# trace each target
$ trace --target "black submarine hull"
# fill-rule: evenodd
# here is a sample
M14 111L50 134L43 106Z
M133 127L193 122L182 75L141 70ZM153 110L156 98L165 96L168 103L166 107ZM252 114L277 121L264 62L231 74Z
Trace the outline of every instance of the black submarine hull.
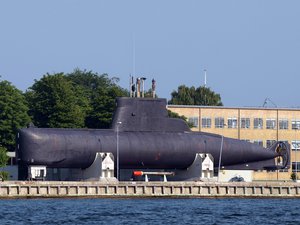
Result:
M51 129L29 128L20 130L19 135L19 156L23 163L34 165L45 165L56 168L88 168L93 162L97 152L111 152L115 157L117 154L117 134L119 139L119 158L120 168L184 169L189 167L193 162L197 153L208 153L213 156L215 166L219 165L219 159L221 154L221 166L225 166L244 164L265 160L273 159L277 156L276 152L250 143L220 136L220 135L198 132L185 132L181 133L177 132L117 132L113 130L89 130L67 129ZM251 168L252 169L262 169L260 168Z
M43 165L54 168L88 168L94 161L97 152L111 152L115 158L119 155L119 169L188 169L193 163L197 153L212 154L214 161L214 166L229 169L251 169L255 170L289 168L289 146L281 142L276 143L269 150L251 143L214 134L199 132L192 132L183 119L168 118L165 99L125 98L117 98L117 107L113 118L112 129L99 130L95 129L71 129L49 128L36 128L32 127L19 130L17 155L20 163L19 170L25 171L28 165ZM275 157L281 160L279 167L275 161Z

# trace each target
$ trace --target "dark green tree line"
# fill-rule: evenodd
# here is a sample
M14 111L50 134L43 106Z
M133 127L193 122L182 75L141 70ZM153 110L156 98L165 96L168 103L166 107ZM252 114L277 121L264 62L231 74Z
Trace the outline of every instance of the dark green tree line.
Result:
M115 107L115 97L127 96L127 91L117 85L118 79L114 78L109 78L107 74L100 75L91 71L84 71L77 69L71 73L67 74L60 73L56 74L46 74L40 80L36 81L26 94L26 98L29 104L30 111L29 112L35 125L39 127L81 128L108 128L110 125Z
M0 168L6 166L7 162L9 158L6 153L7 153L7 151L5 147L0 146ZM0 180L7 180L9 175L8 172L4 171L0 171Z
M128 96L128 91L122 88L117 84L119 80L118 78L109 78L107 74L100 74L89 71L76 69L71 73L66 76L76 85L83 89L85 96L88 100L89 106L85 120L85 126L89 128L109 128L116 105L115 102L115 98L118 97Z
M85 116L88 109L88 103L83 91L79 86L75 86L63 73L53 74L54 75L47 74L33 84L26 93L26 98L30 107L29 113L32 117L33 123L39 127L50 127L73 128L77 128L84 127Z
M8 81L0 81L0 146L12 152L15 148L15 142L17 130L25 126L30 122L30 118L28 115L28 108L24 97L21 91L19 90Z
M171 104L182 105L197 105L218 106L222 106L223 104L221 100L221 96L210 89L210 88L202 86L195 88L194 86L190 87L184 86L186 85L182 85L178 87L177 91L173 91L171 94L171 100L167 103Z

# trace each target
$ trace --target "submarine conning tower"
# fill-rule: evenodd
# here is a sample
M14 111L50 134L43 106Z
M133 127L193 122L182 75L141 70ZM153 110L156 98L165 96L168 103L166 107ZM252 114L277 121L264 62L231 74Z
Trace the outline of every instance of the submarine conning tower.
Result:
M185 121L181 119L173 118L168 118L168 112L166 106L167 104L166 99L158 98L131 98L124 97L120 98L117 98L116 102L117 106L113 117L112 128L115 130L119 125L119 131L146 131L153 132L157 131L162 132L164 131L169 132L181 132L190 131L190 129Z

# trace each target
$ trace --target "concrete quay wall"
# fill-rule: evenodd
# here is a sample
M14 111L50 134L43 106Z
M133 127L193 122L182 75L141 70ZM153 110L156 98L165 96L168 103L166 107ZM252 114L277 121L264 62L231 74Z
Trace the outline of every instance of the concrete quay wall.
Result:
M286 198L293 197L300 197L300 184L296 183L275 182L241 183L228 183L184 182L115 182L111 183L103 182L59 182L39 181L35 182L31 181L22 181L8 182L0 182L0 198L16 198L63 197L149 197L262 197L282 197Z

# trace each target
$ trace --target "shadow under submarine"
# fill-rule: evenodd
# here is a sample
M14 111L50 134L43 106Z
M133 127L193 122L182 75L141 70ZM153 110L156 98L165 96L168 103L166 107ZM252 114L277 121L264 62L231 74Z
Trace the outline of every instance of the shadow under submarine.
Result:
M117 98L117 106L114 116L111 129L77 129L37 128L33 127L20 129L18 135L18 145L17 156L20 164L24 166L35 165L44 165L50 168L88 168L93 162L97 152L110 152L116 157L119 152L119 169L162 169L169 170L190 168L195 159L196 153L212 154L215 168L246 170L272 170L288 168L290 160L290 145L283 142L277 142L268 149L262 147L255 144L240 140L224 137L220 135L202 132L192 132L182 119L169 118L165 99L127 98ZM26 180L26 175L22 178Z

